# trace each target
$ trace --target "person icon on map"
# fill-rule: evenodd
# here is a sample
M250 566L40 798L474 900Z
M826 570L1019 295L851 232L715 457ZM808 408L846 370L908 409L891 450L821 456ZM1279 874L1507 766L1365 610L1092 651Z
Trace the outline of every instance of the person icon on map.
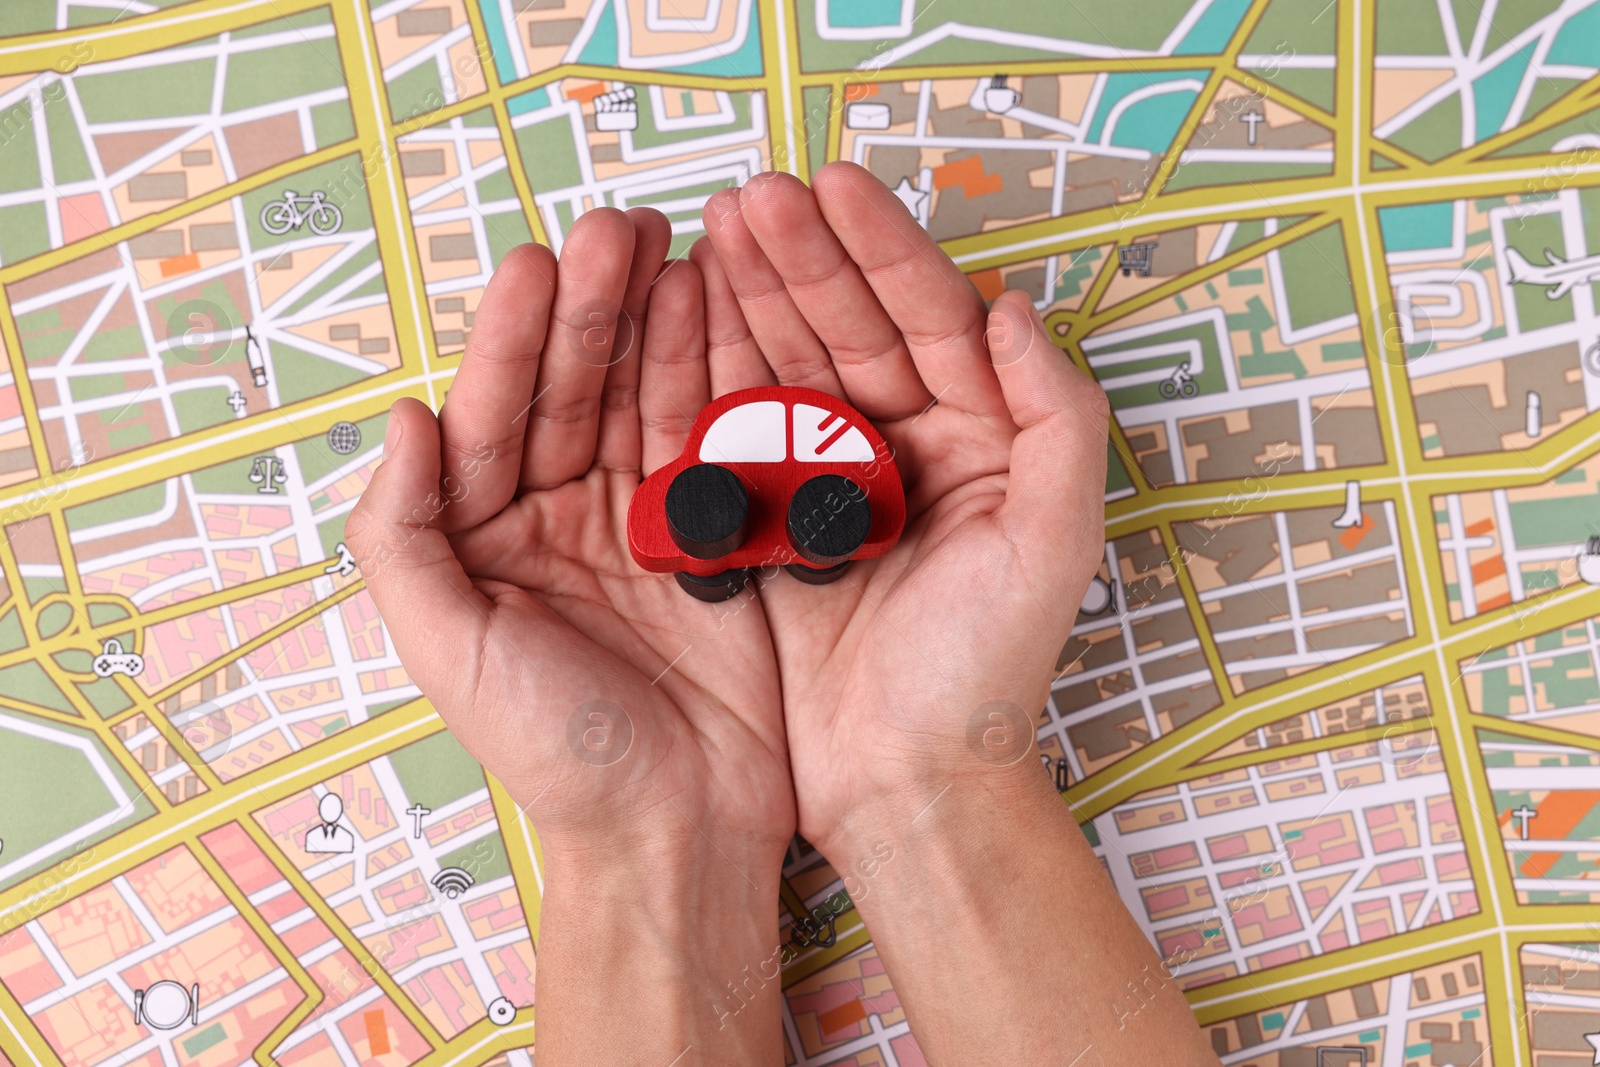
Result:
M319 803L318 811L323 824L309 829L306 834L304 848L307 853L350 853L354 851L354 836L349 830L337 825L343 814L343 800L338 794L330 792L324 795Z

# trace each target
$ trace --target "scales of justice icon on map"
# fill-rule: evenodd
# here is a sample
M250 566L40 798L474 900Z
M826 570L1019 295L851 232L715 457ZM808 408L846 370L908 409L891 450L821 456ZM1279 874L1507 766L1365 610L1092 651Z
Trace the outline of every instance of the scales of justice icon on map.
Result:
M176 981L168 979L151 984L147 989L133 991L135 1024L163 1031L176 1029L185 1024L197 1025L200 1000L199 984L195 983L188 989Z
M255 456L247 479L259 487L256 491L260 494L277 494L281 491L279 487L287 481L287 474L282 460L275 456Z

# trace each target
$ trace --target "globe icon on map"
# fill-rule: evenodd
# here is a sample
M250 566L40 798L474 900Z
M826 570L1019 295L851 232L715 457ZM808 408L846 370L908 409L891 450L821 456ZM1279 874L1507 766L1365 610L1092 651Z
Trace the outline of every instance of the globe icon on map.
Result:
M327 433L327 442L332 451L340 455L348 455L354 453L361 445L361 434L359 429L354 423L347 421L341 421L334 424Z

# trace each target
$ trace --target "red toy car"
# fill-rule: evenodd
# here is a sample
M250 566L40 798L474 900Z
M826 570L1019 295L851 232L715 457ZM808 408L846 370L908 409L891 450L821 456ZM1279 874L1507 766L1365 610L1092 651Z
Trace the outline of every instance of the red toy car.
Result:
M702 410L695 420L683 454L642 481L629 506L628 533L631 553L640 566L652 572L675 572L680 586L696 598L715 602L736 595L747 581L749 568L782 565L794 576L816 585L840 578L852 560L882 556L897 542L905 521L905 494L890 451L874 427L848 404L825 393L795 387L767 386L726 394Z

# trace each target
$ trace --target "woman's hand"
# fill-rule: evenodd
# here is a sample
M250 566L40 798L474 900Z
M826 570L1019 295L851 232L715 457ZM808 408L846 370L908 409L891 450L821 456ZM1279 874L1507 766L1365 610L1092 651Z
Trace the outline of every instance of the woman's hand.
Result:
M1022 760L1053 666L1101 554L1108 405L1099 387L1050 342L1028 298L1008 292L989 311L973 286L882 183L854 164L829 164L814 178L814 192L786 174L762 174L737 191L718 192L704 211L710 242L692 253L705 275L714 354L747 370L742 386L773 382L811 387L844 397L877 426L892 449L907 491L908 522L898 547L879 560L854 564L841 580L819 589L779 575L759 585L779 656L801 833L829 855L853 828L915 815L948 780L971 765L1042 783L1036 759Z
M792 177L769 173L711 199L704 214L711 242L693 253L706 278L708 323L715 359L744 369L740 387L775 381L841 395L876 424L893 450L907 491L908 522L897 548L820 588L777 575L759 586L778 654L801 830L839 870L876 943L930 1064L1215 1063L1182 997L1128 913L1033 754L1033 734L1055 662L1101 555L1108 402L1098 386L1051 343L1028 297L1011 291L987 308L975 288L883 184L853 164L832 163L816 174L811 191ZM1148 992L1148 1003L1132 1027L1123 1006L1128 983Z
M558 262L547 248L527 244L508 255L484 295L463 361L438 420L421 402L402 400L392 409L383 462L347 524L347 537L404 664L457 737L504 785L538 829L547 889L540 931L540 1062L632 1062L624 1053L665 1063L693 1043L693 1062L780 1062L776 983L750 1007L728 996L726 985L772 954L777 941L777 880L795 818L772 641L760 606L730 615L689 599L669 576L643 573L629 558L625 528L628 503L642 476L680 453L693 418L711 398L700 273L686 260L662 266L671 237L667 218L652 209L596 209L575 222Z

